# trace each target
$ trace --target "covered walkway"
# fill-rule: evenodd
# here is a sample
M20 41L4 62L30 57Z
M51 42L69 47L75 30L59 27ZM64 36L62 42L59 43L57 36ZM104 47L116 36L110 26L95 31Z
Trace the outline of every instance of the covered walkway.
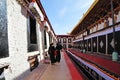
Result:
M72 80L72 78L68 67L66 62L65 61L63 54L62 55L62 59L60 63L58 64L53 65L49 65L47 69L44 73L43 76L41 76L40 80Z
M84 59L86 59L86 60L96 64L97 65L98 65L108 70L109 71L114 73L115 74L120 75L120 69L119 71L120 65L120 63L119 62L115 62L110 59L109 60L106 56L105 58L105 54L103 58L102 55L97 55L97 56L94 54L84 54L79 51L73 49L69 49L69 51L70 51L76 55Z
M79 80L77 79L82 80L83 80L82 76L81 75L71 61L67 55L63 50L61 53L61 62L57 64L52 65L50 64L40 63L38 67L29 74L24 80Z
M120 70L119 67L120 69L120 65L119 61L117 62L111 60L110 57L110 56L101 55L99 54L98 56L96 52L96 54L94 53L82 53L81 51L73 49L69 49L67 50L74 54L78 56L79 57L92 65L102 68L100 69L104 71L102 72L106 72L105 73L110 75L114 77L115 76L119 78L120 80Z

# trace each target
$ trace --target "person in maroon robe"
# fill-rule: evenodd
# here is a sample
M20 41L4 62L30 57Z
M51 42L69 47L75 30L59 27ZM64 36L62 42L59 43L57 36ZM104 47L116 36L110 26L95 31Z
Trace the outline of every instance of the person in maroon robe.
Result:
M49 49L48 48L48 53L50 56L51 63L52 65L56 62L54 54L55 50L55 46L54 48L53 43L51 43Z

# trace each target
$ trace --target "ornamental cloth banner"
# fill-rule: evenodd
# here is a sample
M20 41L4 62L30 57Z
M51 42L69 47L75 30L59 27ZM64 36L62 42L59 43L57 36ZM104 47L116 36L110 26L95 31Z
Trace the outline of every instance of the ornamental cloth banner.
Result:
M106 35L101 35L103 36L99 36L98 39L98 46L99 44L98 49L98 50L100 53L104 53L105 55L106 51Z
M93 37L92 40L92 42L93 52L97 52L97 37Z
M113 50L114 52L114 47L113 42L114 44L113 39L113 34L111 33L109 34L108 35L108 54L112 54ZM120 31L117 31L115 34L116 39L114 40L116 40L115 45L116 43L116 50L120 55L120 39L119 34L120 36Z
M88 39L88 51L91 51L91 39L92 38Z

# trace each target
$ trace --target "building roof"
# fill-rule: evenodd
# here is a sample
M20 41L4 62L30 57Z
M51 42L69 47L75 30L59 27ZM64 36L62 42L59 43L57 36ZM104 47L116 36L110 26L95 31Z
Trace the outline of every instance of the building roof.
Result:
M36 0L36 2L37 2L40 9L44 15L44 17L47 21L50 26L50 27L54 34L56 37L56 35L51 24L49 20L43 7L40 1L41 0Z
M58 37L73 37L75 36L69 35L55 35Z
M37 4L40 10L44 16L44 18L48 23L50 27L50 28L55 36L56 36L56 35L49 20L43 7L40 1L40 0L16 0L17 2L28 10L29 14L31 14L32 17L35 17L36 16L38 20L39 18L40 23L41 22L39 13L38 13L36 9L32 8L33 9L29 9L29 6L31 2L35 2L36 1Z
M89 27L94 25L94 23L95 23L99 21L99 20L103 20L103 18L108 17L105 15L110 15L111 17L111 5L110 1L112 0L95 0L94 2L88 10L83 17L79 22L73 29L70 33L70 35L77 35L84 31L86 31L91 28ZM114 5L114 10L115 8L117 12L118 8L120 11L120 7L119 3L120 5L120 0L113 0L113 5L114 3L113 7Z

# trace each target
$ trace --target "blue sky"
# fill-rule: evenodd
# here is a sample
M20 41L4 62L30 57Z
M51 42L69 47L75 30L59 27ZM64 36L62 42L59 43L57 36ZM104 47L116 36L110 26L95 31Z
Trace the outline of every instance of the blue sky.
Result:
M86 14L86 12L91 5L94 1L95 0L40 0L46 13L49 20L54 30L55 34L59 35L63 35L71 32L73 29L78 23L82 17L85 12Z

